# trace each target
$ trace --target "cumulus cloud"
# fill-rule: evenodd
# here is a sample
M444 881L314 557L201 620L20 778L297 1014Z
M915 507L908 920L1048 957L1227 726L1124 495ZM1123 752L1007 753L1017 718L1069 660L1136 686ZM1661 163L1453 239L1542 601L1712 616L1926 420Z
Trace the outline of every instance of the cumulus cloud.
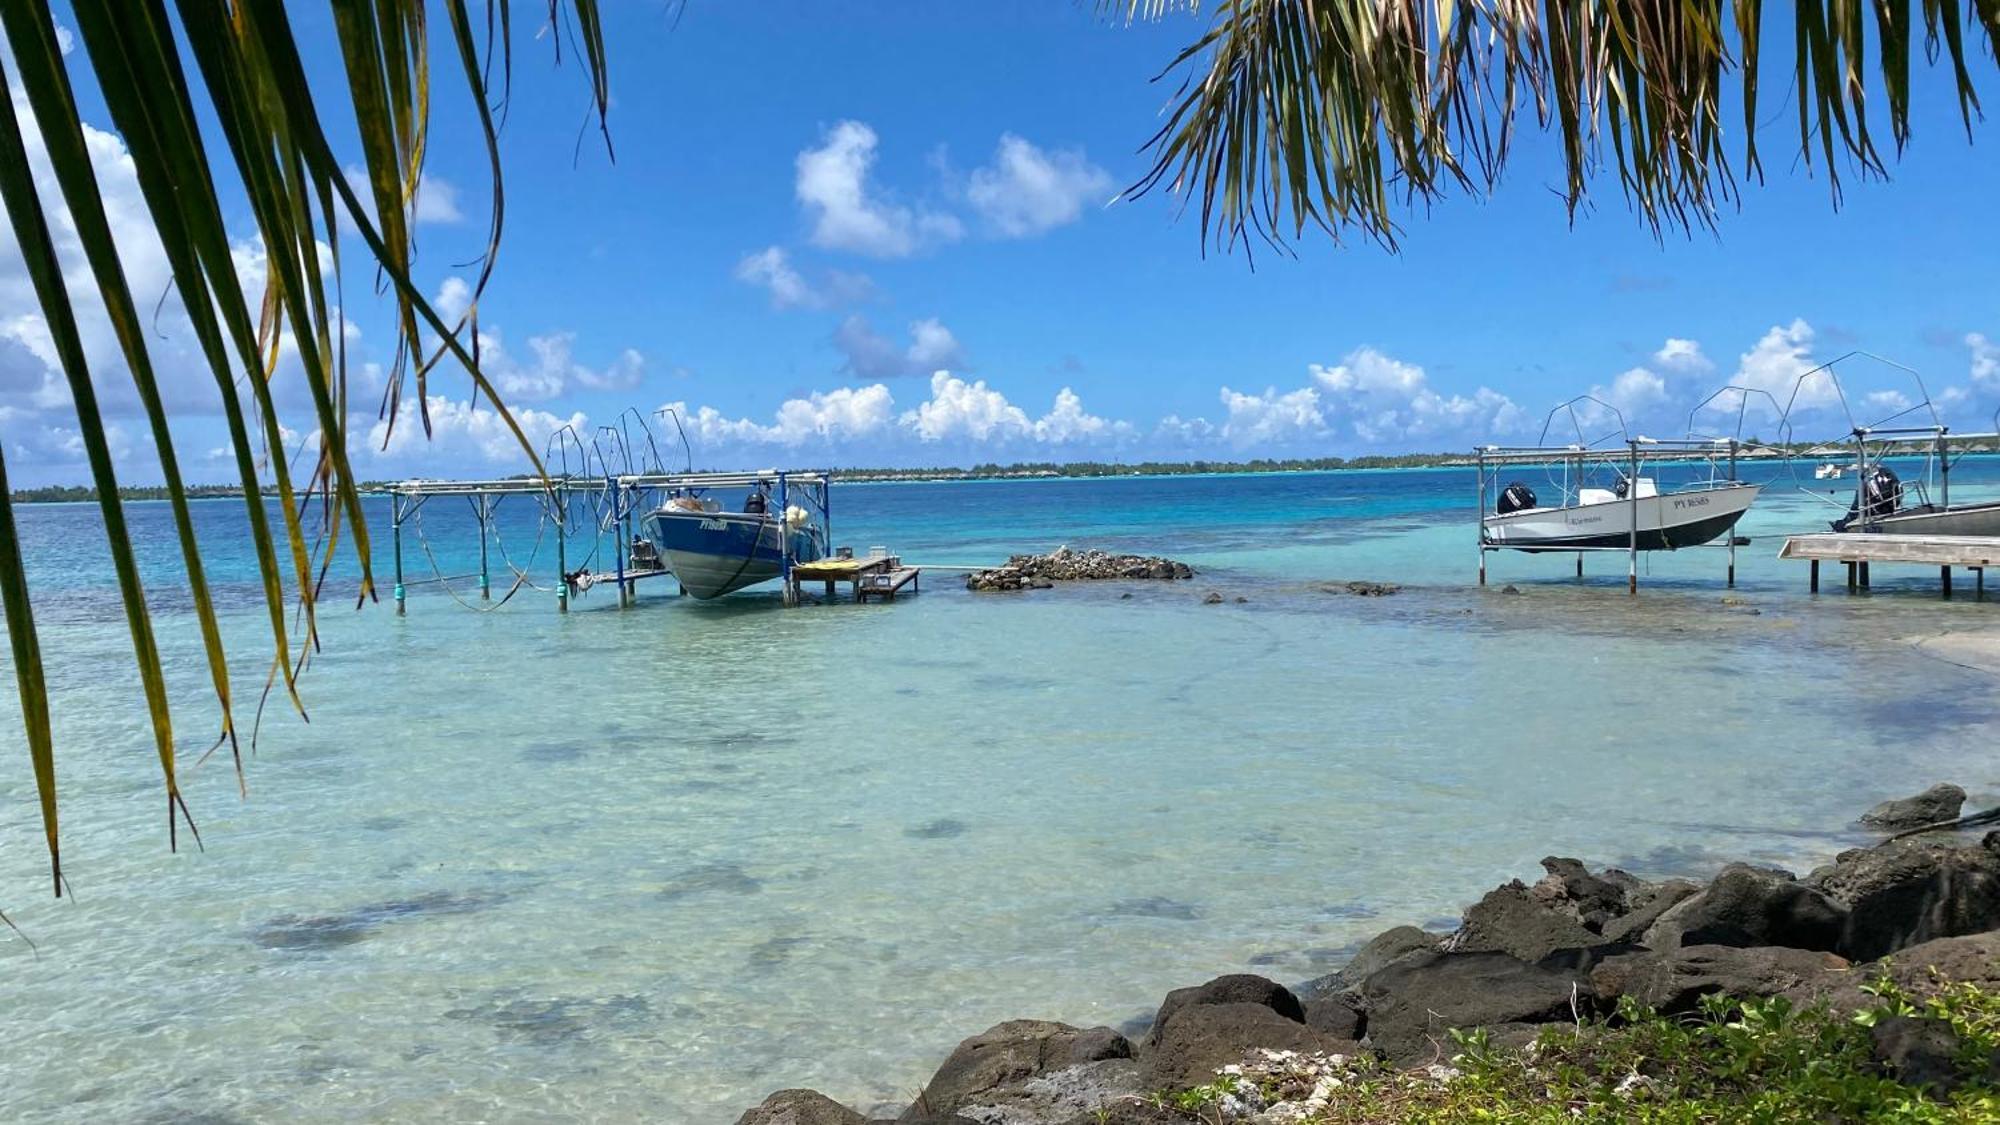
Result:
M1975 332L1965 335L1964 342L1971 352L1970 376L1974 383L1983 386L2000 385L2000 343L1996 343L1981 333Z
M923 375L945 368L961 368L965 362L964 350L951 331L935 317L912 322L909 327L910 341L905 347L877 333L864 317L853 315L844 320L834 333L833 342L844 358L843 369L858 378L873 379Z
M1095 442L1110 438L1126 436L1133 430L1129 423L1110 420L1091 414L1083 408L1081 398L1070 387L1066 386L1059 391L1049 412L1034 422L1031 432L1036 441L1058 445Z
M749 419L732 419L710 406L691 407L685 402L668 403L660 409L675 411L692 440L708 447L748 444L795 447L814 441L830 445L854 439L872 438L881 434L893 423L893 399L887 387L879 383L864 387L844 387L787 400L778 408L771 423L761 424Z
M1653 362L1663 369L1678 373L1705 373L1714 370L1714 364L1703 352L1698 342L1688 339L1669 337L1653 355Z
M1081 150L1045 150L1010 132L1001 137L991 163L972 172L967 183L966 200L996 235L1012 238L1031 237L1078 220L1085 204L1103 201L1114 188L1107 171L1089 162Z
M1328 411L1344 419L1353 435L1365 444L1378 445L1409 441L1481 437L1518 430L1523 420L1522 412L1507 396L1482 386L1470 395L1444 394L1430 387L1423 368L1365 346L1350 353L1337 365L1309 364L1308 371L1325 401L1314 400L1315 409L1323 406L1322 423Z
M1787 325L1774 325L1747 351L1741 355L1731 384L1752 390L1768 392L1782 410L1789 402L1806 409L1829 406L1839 402L1839 388L1830 371L1823 371L1801 383L1801 377L1819 365L1812 355L1814 330L1800 317Z
M907 257L929 247L957 240L964 234L960 220L948 214L901 204L879 194L869 182L879 140L874 130L864 123L849 120L840 122L823 136L821 146L801 151L796 160L795 194L814 222L810 238L816 246L886 258Z
M427 440L414 397L405 398L398 406L393 427L388 420L377 420L369 430L371 460L393 463L412 469L422 465L482 464L528 466L531 461L501 415L484 403L476 406L444 395L429 395L425 401L432 432ZM532 408L510 407L511 413L538 455L550 436L567 425L585 433L588 417L579 411L564 416Z
M825 308L865 300L873 290L872 282L864 275L834 270L825 270L817 282L811 281L793 264L787 252L781 247L774 245L741 258L732 272L735 280L768 290L773 308Z
M1226 419L1219 432L1222 439L1239 448L1261 445L1285 445L1299 440L1323 437L1327 430L1326 416L1320 407L1320 392L1309 386L1281 394L1272 386L1259 395L1243 393L1224 385L1220 390L1220 399L1226 411Z
M1009 402L1003 394L987 386L984 380L968 382L940 369L931 376L931 399L902 415L901 423L914 431L921 440L933 442L962 437L980 443L1016 438L1032 431L1032 424L1023 410Z
M435 173L426 173L420 178L415 199L409 209L409 219L417 224L451 224L463 221L464 216L459 206L459 188ZM380 223L373 207L373 190L366 169L357 164L346 164L342 169L347 182L369 214L371 221Z

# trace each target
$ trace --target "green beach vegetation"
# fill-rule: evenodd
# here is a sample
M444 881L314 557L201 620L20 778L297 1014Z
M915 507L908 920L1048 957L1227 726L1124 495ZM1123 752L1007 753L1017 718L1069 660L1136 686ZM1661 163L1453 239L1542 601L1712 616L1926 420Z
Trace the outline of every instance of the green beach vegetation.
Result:
M1299 1105L1298 1125L1357 1125L1388 1121L1530 1125L1589 1122L1665 1125L1749 1121L1786 1125L1842 1121L1894 1121L1918 1125L1987 1122L2000 1118L2000 1090L1987 1084L1987 1066L2000 1042L2000 996L1969 984L1945 982L1920 998L1885 980L1873 986L1881 1002L1869 1009L1846 1016L1823 1004L1799 1006L1783 997L1743 1000L1708 995L1697 1013L1673 1017L1627 1002L1613 1019L1549 1028L1524 1049L1498 1047L1486 1032L1453 1033L1451 1058L1430 1068L1401 1069L1361 1055L1332 1060L1280 1053L1263 1064L1227 1068L1213 1082L1158 1096L1157 1106L1192 1121L1223 1122L1226 1102L1244 1106ZM1871 1028L1889 1019L1913 1016L1939 1020L1953 1028L1962 1055L1957 1089L1923 1088L1885 1074L1871 1045Z

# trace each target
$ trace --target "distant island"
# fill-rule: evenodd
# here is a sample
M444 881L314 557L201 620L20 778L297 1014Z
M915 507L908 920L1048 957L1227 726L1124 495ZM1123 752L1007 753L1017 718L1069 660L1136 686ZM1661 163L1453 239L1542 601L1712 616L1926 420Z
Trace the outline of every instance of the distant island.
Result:
M983 463L967 467L857 467L828 469L837 480L849 482L913 482L1278 473L1290 473L1473 466L1477 456L1468 452L1434 453L1279 459L1110 462L1106 461ZM1743 443L1743 458L1768 459L1796 456L1839 458L1842 452L1823 443L1764 443L1754 438ZM18 503L94 502L98 495L93 487L72 485L16 489L11 498ZM192 499L242 496L240 485L189 485L186 494ZM120 487L118 496L125 500L164 500L170 498L164 486ZM2000 452L1990 444L1978 444L1955 450L1954 457ZM364 494L385 492L394 481L368 480L358 486ZM1895 454L1897 458L1926 455L1921 449ZM528 479L530 474L516 474L508 479ZM266 487L265 495L275 495L275 489ZM717 471L702 467L694 472Z

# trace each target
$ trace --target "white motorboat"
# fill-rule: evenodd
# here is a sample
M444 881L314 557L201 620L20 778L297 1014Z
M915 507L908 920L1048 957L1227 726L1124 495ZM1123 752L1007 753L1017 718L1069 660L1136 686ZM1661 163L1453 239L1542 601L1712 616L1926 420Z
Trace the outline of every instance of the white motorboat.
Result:
M2000 500L1964 505L1938 505L1921 498L1922 489L1916 485L1920 499L1907 504L1904 483L1888 465L1877 462L1857 482L1855 499L1846 515L1832 524L1833 530L1899 535L2000 536Z
M1661 493L1654 478L1640 477L1630 490L1622 477L1617 489L1579 488L1559 506L1539 506L1533 490L1518 481L1502 489L1495 513L1482 516L1482 539L1485 544L1529 551L1632 547L1642 550L1671 550L1705 544L1731 532L1759 494L1761 485L1723 480L1703 483L1677 491Z

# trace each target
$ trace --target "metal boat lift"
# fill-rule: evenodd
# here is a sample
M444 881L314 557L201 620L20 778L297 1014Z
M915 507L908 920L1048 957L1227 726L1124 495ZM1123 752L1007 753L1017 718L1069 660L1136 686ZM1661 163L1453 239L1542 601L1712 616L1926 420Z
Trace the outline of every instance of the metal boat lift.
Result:
M1479 585L1487 584L1487 555L1494 551L1531 549L1515 544L1489 541L1485 533L1485 517L1503 486L1498 477L1504 468L1533 466L1563 473L1559 485L1568 495L1581 485L1592 466L1611 467L1636 483L1643 462L1704 462L1726 466L1726 481L1736 481L1738 460L1751 447L1735 438L1699 439L1654 439L1642 436L1594 445L1483 446L1474 450L1478 481L1479 551ZM1595 552L1622 553L1628 557L1628 592L1636 594L1638 586L1639 504L1630 504L1632 522L1627 543L1621 546L1541 548L1541 553L1575 553L1577 577L1583 576L1584 554ZM1735 550L1740 538L1732 529L1718 545L1728 550L1727 584L1735 586Z
M511 497L524 497L539 506L545 526L553 526L555 536L557 609L567 613L571 596L607 579L616 582L621 608L635 603L637 581L670 574L658 561L633 557L633 519L663 502L672 492L764 486L774 490L780 512L795 502L806 508L831 542L829 471L776 469L746 472L647 472L608 474L574 474L468 481L418 479L392 483L383 488L390 499L394 557L394 597L397 615L405 614L404 525L430 501L440 497L463 497L471 504L480 534L478 588L481 601L492 600L491 527L500 504ZM592 545L591 559L600 555L606 533L614 536L611 574L569 569L569 544L587 531ZM785 554L782 575L787 606L797 602L788 537L780 536ZM515 590L528 581L526 570L515 569ZM576 517L587 512L590 518L587 526Z

